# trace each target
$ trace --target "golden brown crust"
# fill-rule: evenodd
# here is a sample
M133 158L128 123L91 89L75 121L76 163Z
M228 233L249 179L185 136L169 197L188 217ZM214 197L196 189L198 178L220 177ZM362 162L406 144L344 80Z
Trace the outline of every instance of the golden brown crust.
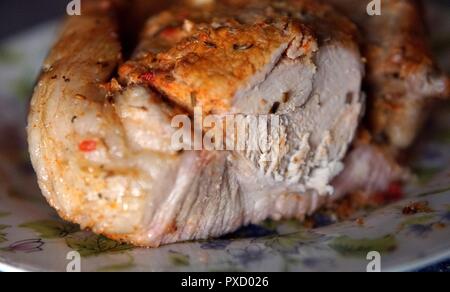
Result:
M120 78L128 84L145 83L161 92L177 103L190 110L195 106L201 106L206 113L214 109L217 113L228 110L238 89L248 83L250 78L263 69L280 49L286 50L296 38L301 39L295 49L302 53L298 56L312 54L317 48L316 39L311 32L313 28L321 42L331 38L338 39L344 45L354 46L355 27L344 18L335 15L328 6L323 6L312 1L296 0L274 2L270 1L238 1L218 1L214 4L195 9L180 7L162 13L149 21L143 35L141 43L136 52L134 60L128 62L119 69ZM305 25L300 23L304 18L309 19Z
M147 83L156 88L184 107L190 109L196 106L202 106L205 111L209 112L213 109L219 112L230 108L233 97L239 88L271 61L273 53L285 43L292 41L302 28L290 23L288 31L281 30L271 25L263 23L253 25L234 25L219 29L209 27L200 29L193 35L179 43L167 52L161 53L155 56L151 54L140 60L138 64L130 62L121 68L120 72L122 76L126 76L129 82L137 83L142 82ZM313 44L313 37L305 37L305 41L302 45L302 49L306 52L311 51Z

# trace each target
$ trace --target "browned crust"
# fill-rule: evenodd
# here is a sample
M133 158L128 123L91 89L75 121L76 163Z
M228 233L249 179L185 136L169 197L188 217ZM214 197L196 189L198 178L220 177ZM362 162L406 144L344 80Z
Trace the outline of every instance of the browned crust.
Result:
M223 112L230 108L234 96L238 89L270 62L274 52L284 44L290 44L296 37L303 38L298 49L305 56L310 56L317 48L316 41L324 42L338 40L343 45L353 46L356 35L356 28L352 23L332 11L331 7L305 0L271 1L227 1L216 1L214 5L205 6L201 8L177 7L153 17L148 23L137 51L134 60L128 62L119 69L119 74L123 82L129 84L148 84L185 108L192 110L196 106L201 106L205 112ZM313 35L312 31L317 32L317 38Z
M292 41L301 30L300 26L290 25L292 32L282 31L271 25L261 23L247 26L235 25L217 30L210 27L203 29L179 43L167 52L161 53L156 56L148 55L137 64L131 62L121 67L120 71L121 75L133 83L147 83L165 94L185 108L192 109L196 106L201 106L205 112L229 110L234 95L244 82L248 80L270 61L272 55L282 44ZM302 48L306 53L311 52L314 40L311 36L305 36ZM305 29L305 34L309 32Z

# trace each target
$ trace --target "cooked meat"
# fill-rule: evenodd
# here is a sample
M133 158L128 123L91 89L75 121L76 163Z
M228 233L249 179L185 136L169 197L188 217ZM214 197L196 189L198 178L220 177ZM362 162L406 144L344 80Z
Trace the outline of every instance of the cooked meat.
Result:
M46 61L32 101L28 128L31 157L44 195L63 217L112 238L143 246L155 246L185 240L200 239L222 235L248 223L257 223L267 218L302 218L335 197L331 182L344 168L343 159L354 136L363 111L364 99L360 92L363 71L359 52L354 39L355 27L330 7L306 0L276 2L254 1L228 1L189 9L190 15L179 15L177 7L152 18L134 58L120 68L120 84L114 79L108 83L121 59L113 6L96 5L96 1L84 1L84 16L71 18L66 22L59 40ZM204 113L256 115L267 114L278 117L282 126L280 141L272 141L271 149L246 151L175 151L169 141L175 130L169 126L174 116L185 111L192 113L196 104L202 107ZM177 17L190 20L175 23Z
M196 106L200 107L207 113L263 115L276 112L282 123L281 136L286 138L271 149L232 154L255 166L255 171L261 172L284 185L296 184L294 190L305 192L311 188L322 194L330 193L333 189L328 184L343 168L342 161L352 140L362 112L362 98L360 92L362 73L360 57L354 42L355 29L352 23L338 15L329 7L319 5L309 1L278 1L233 1L233 6L217 0L215 6L188 12L182 7L167 11L149 21L146 28L143 41L134 59L120 68L121 79L129 85L142 84L157 90L179 105L193 112ZM235 6L239 6L239 15L236 17Z
M370 128L376 140L400 150L411 146L428 114L433 98L450 96L450 83L448 78L437 69L427 45L426 31L419 0L382 0L382 14L378 16L369 16L366 11L368 1L354 0L324 0L333 4L359 25L362 31L361 35L367 61L367 83L369 90L368 106L369 112Z
M393 156L391 147L387 146L383 147L376 144L366 130L360 130L358 137L355 141L352 149L347 155L345 162L345 170L333 181L334 191L334 197L339 198L351 193L359 191L366 196L371 196L379 192L386 191L392 183L404 182L410 178L410 173L404 168L400 166Z

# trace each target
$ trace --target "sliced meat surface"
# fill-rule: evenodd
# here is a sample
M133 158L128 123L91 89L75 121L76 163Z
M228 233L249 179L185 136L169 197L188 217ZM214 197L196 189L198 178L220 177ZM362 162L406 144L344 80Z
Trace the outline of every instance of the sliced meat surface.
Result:
M344 168L342 161L353 138L363 112L364 99L360 93L363 70L358 49L355 45L356 30L353 24L346 19L336 14L332 8L309 1L231 1L215 1L215 5L195 10L179 7L154 17L148 22L142 41L132 61L128 62L119 69L122 81L129 85L145 85L160 92L174 102L192 112L198 106L205 113L257 115L277 115L280 120L279 134L267 148L254 151L238 152L233 154L253 165L256 171L284 186L289 185L296 191L306 192L311 189L323 195L334 191L329 183ZM236 16L236 6L240 12Z

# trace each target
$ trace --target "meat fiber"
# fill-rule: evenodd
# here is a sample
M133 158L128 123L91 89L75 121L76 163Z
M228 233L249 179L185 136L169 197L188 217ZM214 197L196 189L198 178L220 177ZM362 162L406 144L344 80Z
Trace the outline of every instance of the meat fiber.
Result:
M277 114L281 121L280 141L273 141L272 149L232 153L254 166L256 170L283 184L297 184L296 191L305 192L311 188L323 195L333 191L329 183L343 168L342 161L351 142L362 113L363 99L360 92L363 69L354 37L356 33L354 26L346 19L338 15L329 7L318 5L308 1L286 2L258 1L233 1L233 5L216 2L214 9L193 10L188 13L182 8L167 11L148 22L142 43L137 52L134 59L120 68L121 77L128 85L143 84L157 90L179 105L193 112L195 106L207 113L259 115ZM239 16L234 10L239 5Z

